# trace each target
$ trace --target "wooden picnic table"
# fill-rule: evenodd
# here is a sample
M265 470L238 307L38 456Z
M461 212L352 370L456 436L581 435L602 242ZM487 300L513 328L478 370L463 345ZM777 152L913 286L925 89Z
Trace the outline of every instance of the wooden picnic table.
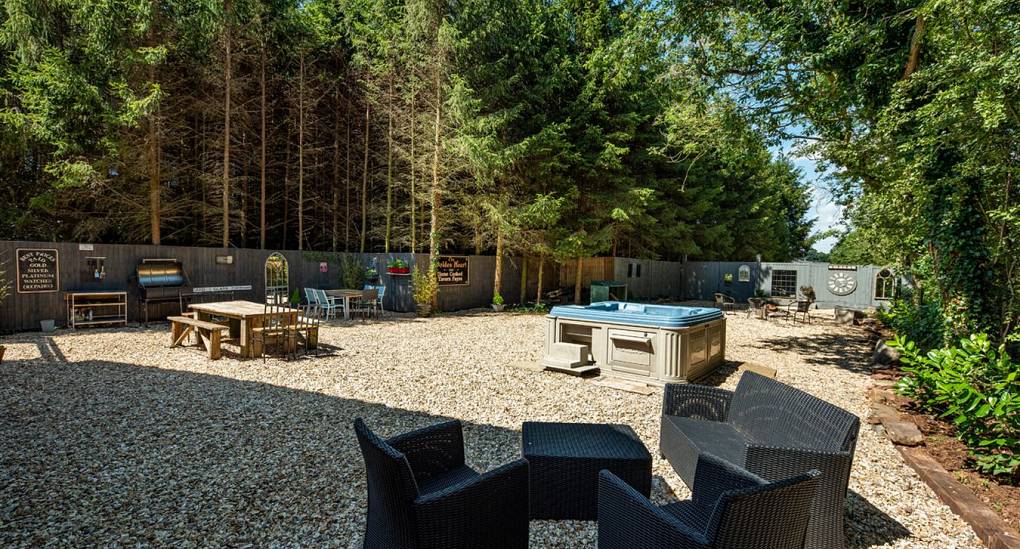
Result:
M252 337L252 330L263 325L267 316L264 304L248 301L236 300L231 301L191 304L188 308L195 312L199 320L211 321L213 317L226 318L230 323L230 338L223 341L227 343L236 343L240 348L240 354L245 357L254 358L262 355L261 344ZM300 310L296 308L287 313L289 324L296 324Z
M354 299L361 299L363 290L347 289L329 289L324 291L328 297L335 298L339 298L343 300L343 310L344 320L350 320L351 300Z

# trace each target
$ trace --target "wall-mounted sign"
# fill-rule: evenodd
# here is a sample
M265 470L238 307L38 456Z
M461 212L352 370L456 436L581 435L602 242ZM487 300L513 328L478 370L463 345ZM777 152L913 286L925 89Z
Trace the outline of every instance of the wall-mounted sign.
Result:
M234 261L234 256L230 255L217 255L215 259L217 264L228 265L232 265Z
M858 265L837 264L828 264L828 270L833 271L858 271Z
M328 271L328 262L323 261L319 263L319 269L320 273L327 273Z
M830 275L827 284L828 289L833 295L842 296L846 296L851 294L857 289L857 280L854 275L848 274L844 272L835 272Z
M747 265L740 265L738 269L738 281L743 282L750 282L750 267Z
M469 258L464 256L440 256L438 259L437 271L438 281L439 285L469 285Z
M17 293L42 293L57 292L59 288L59 276L58 253L56 249L17 249Z
M196 287L192 289L193 293L214 293L238 291L248 291L252 290L252 285L235 285L233 286L201 287Z
M85 243L80 243L79 246L79 251L94 251L94 246L93 244Z

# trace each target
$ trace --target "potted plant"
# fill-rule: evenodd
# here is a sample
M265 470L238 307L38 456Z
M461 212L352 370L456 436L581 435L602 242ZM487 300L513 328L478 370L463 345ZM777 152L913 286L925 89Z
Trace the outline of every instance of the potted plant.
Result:
M816 294L814 288L811 286L801 286L799 289L801 294L805 299L811 303L814 303L816 300Z
M427 270L424 270L416 267L412 273L412 293L416 306L417 315L421 317L427 317L431 315L432 311L432 305L437 294L438 288L435 276Z
M491 305L494 311L498 312L503 311L505 306L503 298L500 293L496 292L493 296Z
M733 281L733 274L731 273L725 273L723 277L724 282L726 285L730 285Z
M410 273L410 268L408 264L404 259L396 258L389 261L386 268L388 274L392 274L405 275Z

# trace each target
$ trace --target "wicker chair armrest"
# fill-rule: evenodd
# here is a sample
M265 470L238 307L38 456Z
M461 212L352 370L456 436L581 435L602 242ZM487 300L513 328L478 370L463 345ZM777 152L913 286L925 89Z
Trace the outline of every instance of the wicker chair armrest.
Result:
M692 500L695 505L705 510L710 514L722 493L731 490L737 490L766 484L768 481L753 473L707 453L699 455L692 491Z
M778 447L751 443L747 448L745 467L751 472L771 481L782 479L801 474L813 469L819 470L822 475L822 483L831 486L841 484L844 494L849 477L853 454L847 451L834 452L803 448Z
M648 499L607 470L601 470L599 476L598 499L598 531L599 549L630 549L636 547L647 549L702 549L710 546L703 534L652 504Z
M724 389L687 383L689 384L669 384L665 385L662 414L675 416L726 422L733 393Z
M420 547L486 547L494 539L519 539L527 546L529 517L528 464L525 459L519 459L472 479L418 498L415 502L415 511L419 525Z
M385 442L404 454L417 480L420 481L461 466L465 464L463 436L461 421L452 420L390 438Z

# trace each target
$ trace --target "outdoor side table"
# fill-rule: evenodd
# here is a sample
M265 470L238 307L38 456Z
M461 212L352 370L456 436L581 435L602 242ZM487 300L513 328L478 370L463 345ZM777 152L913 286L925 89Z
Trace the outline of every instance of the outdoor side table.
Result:
M597 520L598 473L606 468L646 497L650 495L652 462L650 454L634 431L627 425L605 424L525 422L522 429L522 454L529 463L529 483L530 517L534 519L560 519Z

